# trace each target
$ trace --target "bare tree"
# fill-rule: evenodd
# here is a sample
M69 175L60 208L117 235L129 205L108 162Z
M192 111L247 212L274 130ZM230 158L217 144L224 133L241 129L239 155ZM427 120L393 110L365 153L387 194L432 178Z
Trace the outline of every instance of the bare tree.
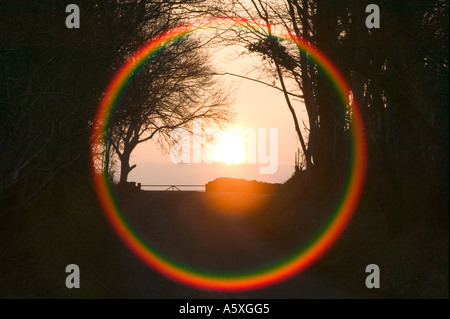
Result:
M313 154L310 150L315 141L317 134L318 117L317 106L314 98L313 83L317 70L308 62L308 58L294 45L283 43L272 33L272 26L280 25L295 35L307 38L311 36L310 26L300 26L299 15L308 21L312 12L310 3L303 9L296 1L274 2L259 0L254 0L247 2L237 0L230 3L218 3L216 9L220 14L232 17L239 16L254 22L262 27L233 30L234 34L230 36L224 36L224 41L241 44L246 47L249 52L256 52L263 56L262 62L265 66L265 71L278 85L269 85L282 91L289 111L292 117L294 125L307 165L307 170L312 171L313 167ZM308 134L305 138L299 122L297 107L292 97L305 104L309 123ZM304 11L308 15L303 15Z
M92 121L103 90L114 71L143 43L156 34L196 14L192 7L200 1L186 0L175 1L119 0L105 0L97 1L81 0L77 2L82 10L82 28L76 32L71 32L64 26L65 5L62 1L50 0L26 3L21 1L13 3L2 1L0 7L6 18L0 22L3 31L0 36L1 46L0 51L0 129L1 133L0 190L0 200L8 205L2 205L2 213L10 212L29 205L44 193L51 194L57 183L75 172L89 179L89 144Z
M177 127L187 127L195 120L201 120L221 125L230 120L233 114L229 108L231 92L219 84L210 65L209 57L203 49L200 41L190 37L178 41L167 48L146 64L131 81L117 108L112 121L109 141L120 161L120 182L126 182L129 173L137 164L130 165L130 155L137 145L157 137L160 144L170 143L170 132Z

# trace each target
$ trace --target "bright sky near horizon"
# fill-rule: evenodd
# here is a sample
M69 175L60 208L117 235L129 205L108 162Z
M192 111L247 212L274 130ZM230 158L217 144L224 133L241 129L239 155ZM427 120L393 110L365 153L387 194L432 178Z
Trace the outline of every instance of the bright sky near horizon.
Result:
M228 126L233 133L229 136L222 139L221 149L215 148L216 160L220 159L242 163L189 163L177 164L172 161L169 153L162 153L156 142L151 140L138 145L132 154L130 165L137 164L136 168L130 172L128 180L145 184L168 184L172 185L191 184L204 184L218 177L232 177L276 183L283 183L293 174L295 153L299 145L295 131L292 117L287 106L282 92L259 83L229 75L222 75L225 84L232 84L236 88L233 108L237 114L235 121ZM228 47L213 53L213 60L218 71L232 73L257 78L259 73L250 72L262 64L262 59L256 55L249 56L245 55L235 59L237 51L242 50L238 47ZM266 129L266 155L274 151L273 147L277 148L276 164L272 156L271 163L262 163L256 150L256 163L249 163L246 151L242 160L239 143L235 136L241 137L239 129L243 130L250 129L256 132L257 140L262 139L257 129ZM304 106L298 101L294 103L299 120L306 117ZM278 169L272 174L261 174L260 168L276 165ZM276 143L270 140L270 128L278 129L278 137ZM239 130L233 131L233 127ZM236 160L237 156L241 160Z

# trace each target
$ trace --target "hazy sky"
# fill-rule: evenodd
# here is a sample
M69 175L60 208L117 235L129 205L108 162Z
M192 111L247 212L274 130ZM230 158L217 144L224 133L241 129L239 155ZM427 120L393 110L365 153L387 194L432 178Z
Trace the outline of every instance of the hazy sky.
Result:
M220 77L229 84L233 83L236 88L235 104L231 106L237 113L237 117L230 127L234 126L243 129L254 129L256 133L261 127L266 129L267 146L269 146L269 128L278 128L278 145L274 144L278 150L278 168L274 174L263 174L259 173L259 167L269 165L260 163L257 157L256 164L220 164L216 163L210 164L204 163L196 164L192 163L179 165L172 162L169 154L163 154L154 141L139 144L132 154L130 165L136 164L138 166L129 174L129 181L139 182L143 184L204 184L218 177L232 177L278 183L286 181L293 174L295 153L299 145L297 140L292 117L287 107L282 92L255 82L227 75ZM245 56L235 59L239 47L228 47L228 48L214 52L213 59L219 71L239 74L254 77L258 76L257 72L249 73L262 64L262 59L255 54L251 57ZM299 117L305 117L305 111L302 104L295 102L296 110ZM234 152L233 148L228 145L228 152Z

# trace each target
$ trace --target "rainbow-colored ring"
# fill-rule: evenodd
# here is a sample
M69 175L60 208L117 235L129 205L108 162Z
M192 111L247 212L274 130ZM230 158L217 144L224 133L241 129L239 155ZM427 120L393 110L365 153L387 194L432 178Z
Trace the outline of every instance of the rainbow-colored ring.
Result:
M95 168L95 150L104 145L105 133L108 128L110 116L118 98L128 82L139 67L154 56L160 50L182 37L199 29L223 27L232 28L248 28L268 31L268 25L243 19L223 18L214 18L191 23L171 29L144 44L118 71L107 88L99 106L93 126L91 154L91 163L93 179L99 200L109 222L120 237L135 254L146 264L162 274L181 283L203 289L222 291L241 291L255 289L274 284L291 277L313 264L331 247L343 232L350 220L356 208L364 183L366 168L366 153L365 134L362 116L355 100L350 101L351 92L345 80L338 70L325 55L310 43L299 37L285 30L279 32L274 36L294 42L299 49L318 65L333 85L344 106L349 108L351 116L351 130L352 134L351 153L351 168L347 179L346 186L336 210L322 230L309 244L301 248L290 257L271 267L256 271L238 274L219 274L203 273L177 264L161 255L153 249L137 235L121 212L112 192L105 172L99 174ZM271 25L271 32L274 33L275 27Z

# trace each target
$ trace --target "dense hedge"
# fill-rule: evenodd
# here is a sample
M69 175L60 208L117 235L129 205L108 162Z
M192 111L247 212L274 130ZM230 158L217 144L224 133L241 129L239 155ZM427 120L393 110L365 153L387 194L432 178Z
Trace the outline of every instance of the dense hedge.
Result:
M255 180L249 181L244 179L232 178L216 178L215 180L210 182L205 185L206 192L237 192L258 193L262 193L266 194L268 193L272 193L278 189L281 184L273 184L264 182L260 182Z

